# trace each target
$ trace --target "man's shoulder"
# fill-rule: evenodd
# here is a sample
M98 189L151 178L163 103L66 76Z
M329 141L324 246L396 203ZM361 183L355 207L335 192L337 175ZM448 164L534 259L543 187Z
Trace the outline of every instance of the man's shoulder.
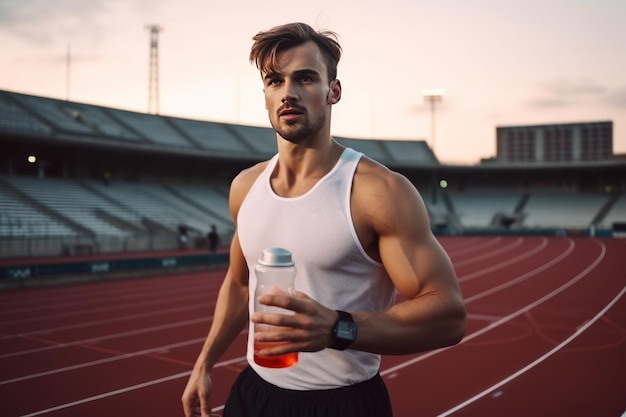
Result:
M381 164L368 158L363 158L358 167L353 181L352 204L353 218L362 219L362 224L368 225L379 234L393 234L405 229L410 223L418 233L425 233L424 225L429 224L425 206L418 190L405 176L392 170Z
M250 190L257 179L268 165L269 161L264 161L241 171L232 181L230 187L230 193L229 193L231 205L238 207Z
M384 165L368 157L364 156L360 160L354 179L354 191L359 192L362 190L368 190L376 189L379 191L392 191L395 187L410 185L407 179L402 175L390 169Z
M231 188L238 188L245 187L250 188L252 185L265 169L270 161L264 161L256 164L239 172L232 181Z

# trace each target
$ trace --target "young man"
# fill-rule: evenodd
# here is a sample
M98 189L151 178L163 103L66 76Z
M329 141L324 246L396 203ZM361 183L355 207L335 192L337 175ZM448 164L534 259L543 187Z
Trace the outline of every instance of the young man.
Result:
M333 32L317 32L307 25L298 23L280 26L256 35L249 59L260 69L269 119L277 135L278 155L242 172L231 182L230 207L237 229L232 242L229 268L219 293L213 323L182 397L186 416L209 416L212 367L250 320L277 326L274 330L249 335L247 358L250 366L242 372L232 388L223 416L391 416L391 407L386 388L378 372L381 354L409 354L457 344L465 332L465 308L451 262L431 232L427 212L418 192L406 178L334 141L330 134L332 107L341 100L342 87L336 76L341 50ZM248 313L255 284L254 267L264 248L281 247L291 251L298 271L295 296L279 295L264 296L262 303L292 310L294 315ZM254 342L284 342L278 347L258 351L265 356L299 351L299 363L291 368L273 369L257 366L252 359ZM395 303L396 292L402 295L402 301Z

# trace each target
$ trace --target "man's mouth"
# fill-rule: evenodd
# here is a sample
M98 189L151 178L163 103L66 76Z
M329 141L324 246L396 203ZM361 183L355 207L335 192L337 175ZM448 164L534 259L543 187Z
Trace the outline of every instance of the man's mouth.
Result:
M298 117L304 113L303 111L293 108L287 108L289 109L284 109L279 112L279 117L286 119L293 119Z

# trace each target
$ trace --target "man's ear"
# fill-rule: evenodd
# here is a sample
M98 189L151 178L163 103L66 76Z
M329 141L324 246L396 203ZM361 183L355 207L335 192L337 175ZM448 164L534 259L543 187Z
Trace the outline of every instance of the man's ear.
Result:
M330 105L338 103L340 101L342 89L340 80L336 79L331 82L327 101Z

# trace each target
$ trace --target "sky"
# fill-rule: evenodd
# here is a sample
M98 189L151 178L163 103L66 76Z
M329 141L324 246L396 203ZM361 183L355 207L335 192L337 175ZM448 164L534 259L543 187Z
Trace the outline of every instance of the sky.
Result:
M338 67L344 95L333 108L332 135L366 139L427 140L442 163L472 165L496 155L496 127L596 121L614 121L614 153L626 153L626 4L621 0L360 0L322 0L307 2L233 0L0 0L0 89L148 113L150 35L145 25L159 25L159 114L193 119L269 127L258 70L248 61L252 35L280 24L297 21L308 23L316 29L336 31L344 52ZM436 88L446 92L435 107L433 135L431 110L421 91Z

